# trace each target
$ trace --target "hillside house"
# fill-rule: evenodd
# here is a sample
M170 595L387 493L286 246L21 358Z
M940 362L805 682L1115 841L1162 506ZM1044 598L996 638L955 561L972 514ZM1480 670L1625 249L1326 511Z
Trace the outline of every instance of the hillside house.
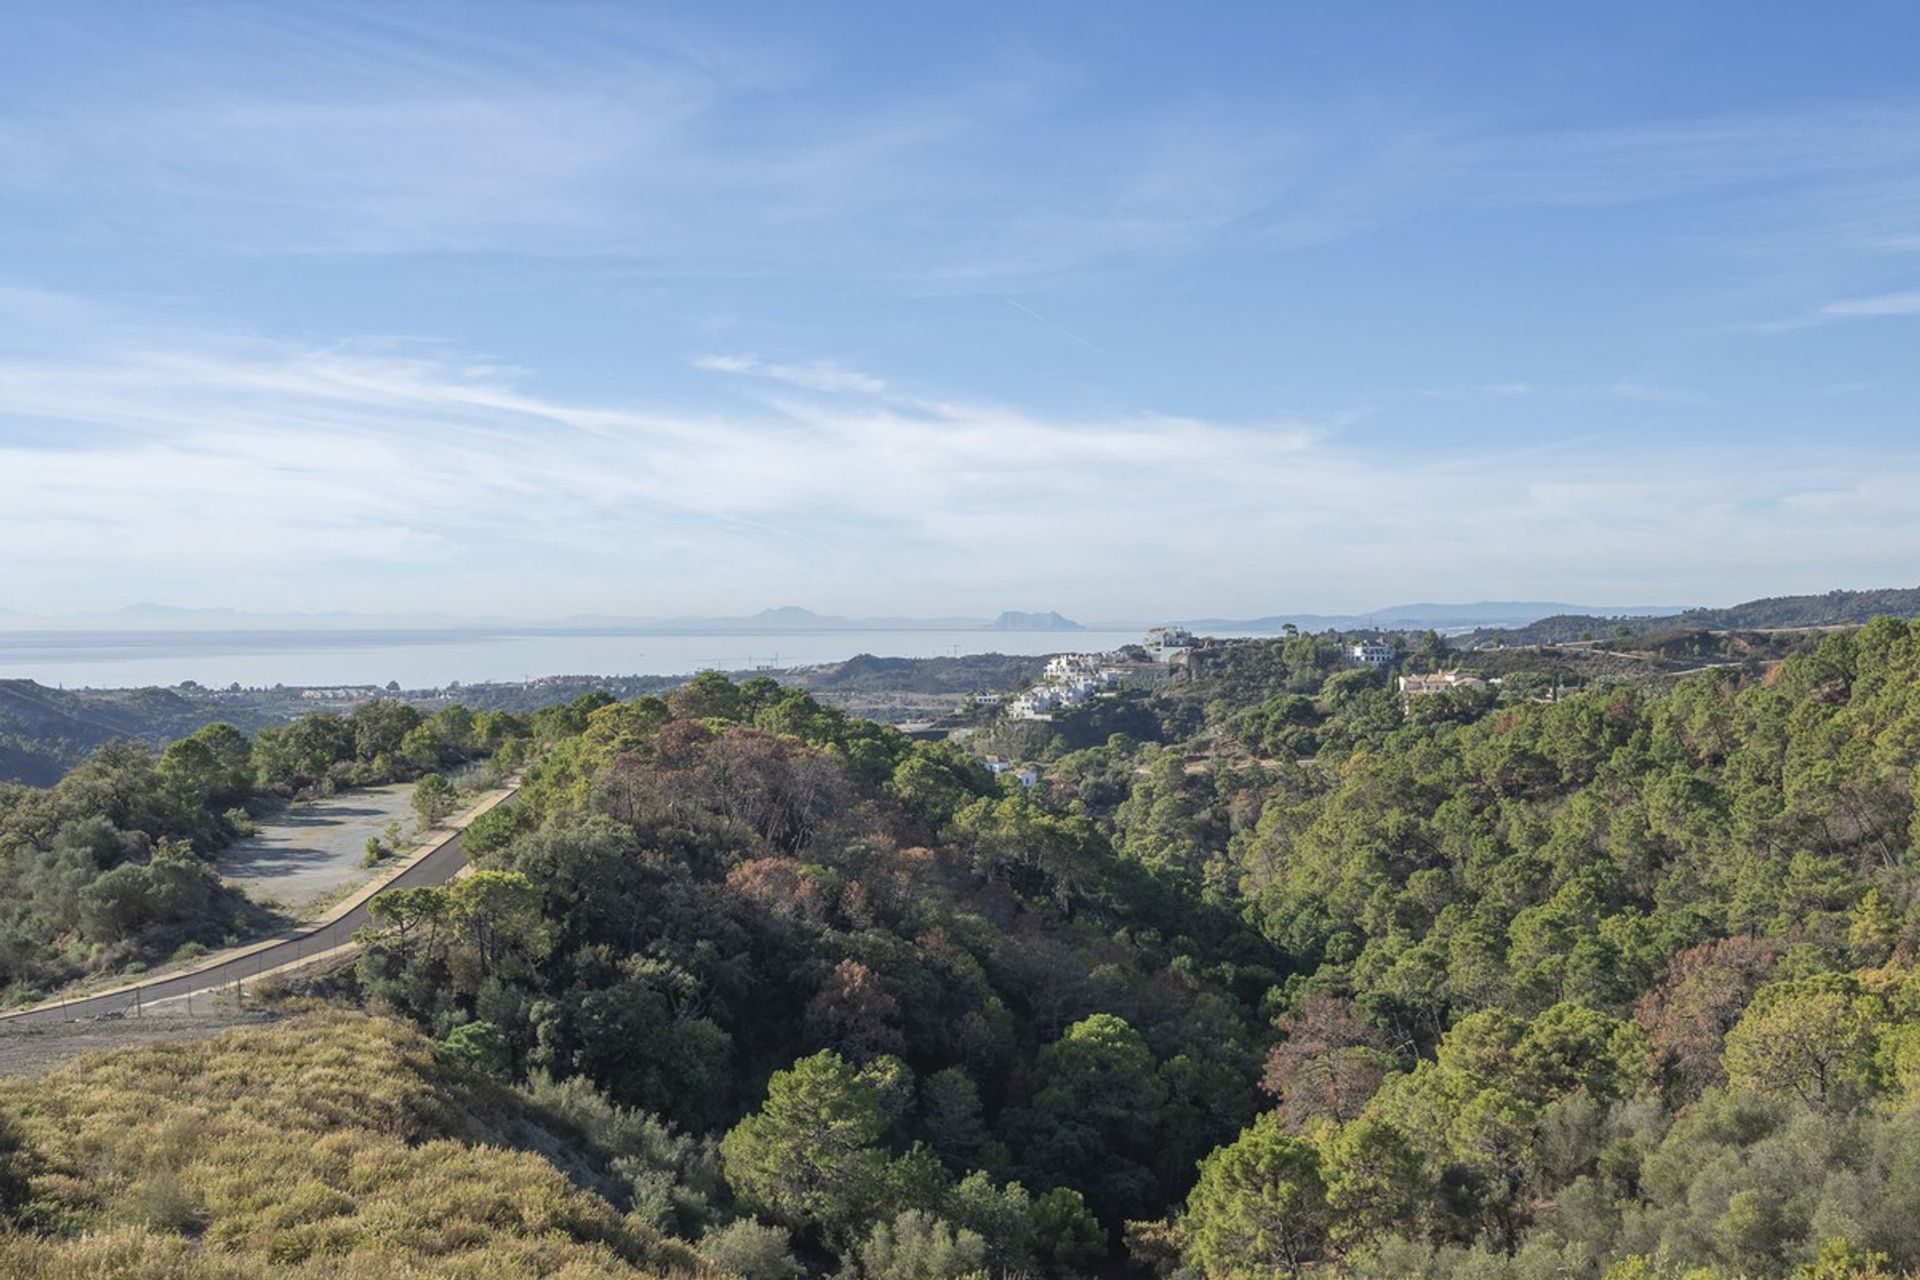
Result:
M1357 665L1369 668L1380 668L1391 664L1394 659L1394 649L1383 640L1371 639L1352 644L1349 651L1350 659Z
M1184 660L1196 643L1193 633L1186 628L1175 626L1151 628L1146 635L1144 646L1155 663L1170 663Z
M1403 698L1450 692L1456 689L1485 687L1486 682L1478 677L1455 670L1428 674L1400 676L1398 680L1399 691Z
M1064 683L1069 683L1096 676L1104 665L1104 656L1095 654L1058 654L1049 659L1045 669L1044 678L1049 681Z

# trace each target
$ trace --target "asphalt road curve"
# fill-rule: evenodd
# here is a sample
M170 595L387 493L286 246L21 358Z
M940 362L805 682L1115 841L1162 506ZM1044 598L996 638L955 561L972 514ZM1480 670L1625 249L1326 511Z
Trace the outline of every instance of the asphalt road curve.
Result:
M376 898L393 889L445 884L466 865L460 832L456 834L414 862L371 897L327 924L306 927L262 948L192 972L102 994L56 1001L0 1019L0 1035L37 1023L136 1015L147 1011L186 1012L190 999L204 996L211 1000L260 974L350 943L353 934L370 922L369 905Z

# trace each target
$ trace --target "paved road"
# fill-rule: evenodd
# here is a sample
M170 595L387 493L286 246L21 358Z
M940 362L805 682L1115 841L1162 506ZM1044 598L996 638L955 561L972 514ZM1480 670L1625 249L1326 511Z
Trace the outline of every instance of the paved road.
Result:
M31 1024L113 1016L128 1016L166 1001L166 1012L181 1012L190 997L213 997L256 975L349 943L354 932L370 923L369 902L391 889L448 883L466 863L458 833L413 863L368 899L325 925L308 926L254 952L186 974L158 978L139 987L48 1004L0 1019L0 1035Z

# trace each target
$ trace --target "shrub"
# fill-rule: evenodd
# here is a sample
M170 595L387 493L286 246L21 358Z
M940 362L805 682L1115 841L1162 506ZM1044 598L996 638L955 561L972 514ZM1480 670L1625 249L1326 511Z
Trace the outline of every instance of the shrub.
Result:
M493 1022L473 1021L456 1027L436 1045L446 1060L495 1077L505 1077L511 1068L512 1055L503 1032Z
M721 1268L746 1280L801 1280L806 1270L792 1256L788 1234L783 1230L746 1217L706 1232L699 1242L700 1252Z
M980 1272L986 1259L986 1241L977 1233L963 1229L957 1231L944 1221L922 1210L905 1210L889 1222L878 1223L859 1250L860 1275L866 1280L957 1280Z

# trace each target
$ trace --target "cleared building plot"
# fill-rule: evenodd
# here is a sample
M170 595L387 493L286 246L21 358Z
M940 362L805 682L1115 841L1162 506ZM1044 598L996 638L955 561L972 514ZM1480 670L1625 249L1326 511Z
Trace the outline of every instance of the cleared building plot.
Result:
M343 892L370 879L376 870L363 865L369 837L385 838L389 825L398 822L405 846L411 842L415 820L412 804L413 783L356 790L324 799L297 803L261 823L260 833L219 853L215 864L222 877L261 903L274 903L299 917L338 898Z

